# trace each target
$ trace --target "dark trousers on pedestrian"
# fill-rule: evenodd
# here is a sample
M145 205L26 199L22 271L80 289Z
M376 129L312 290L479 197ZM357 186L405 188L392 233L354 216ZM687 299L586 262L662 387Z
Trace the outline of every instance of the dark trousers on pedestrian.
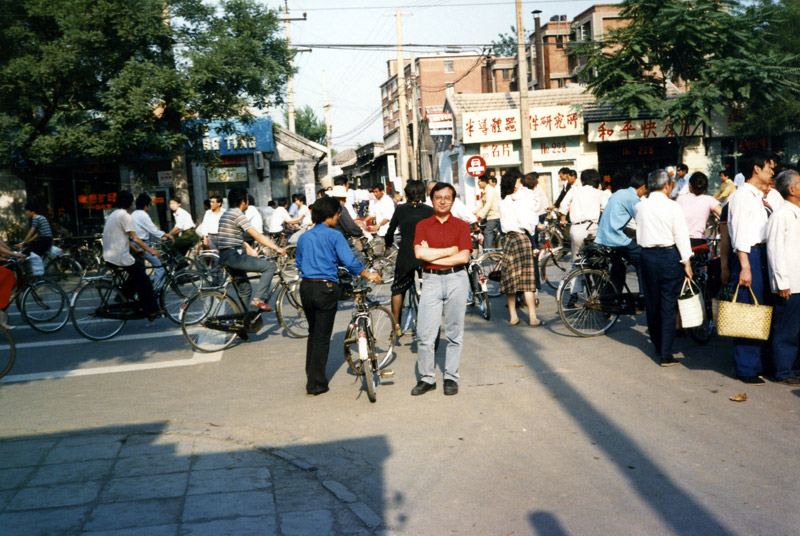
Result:
M761 356L763 341L752 339L735 338L733 342L733 352L737 376L757 376L764 370ZM752 248L748 256L752 278L751 288L759 304L764 304L766 300L766 291L769 287L766 251L764 247L759 248ZM731 256L731 282L737 285L741 272L741 266L735 251ZM753 299L747 288L741 287L736 298L737 303L744 303L753 304Z
M28 245L26 249L31 252L35 253L41 257L43 257L49 253L53 243L53 237L37 237Z
M678 306L677 301L685 274L684 265L680 263L680 254L675 246L668 248L642 248L641 255L641 271L648 327L651 340L659 357L665 358L671 357Z
M123 267L128 276L123 288L123 293L129 298L133 296L134 292L138 295L139 301L145 314L149 315L158 312L159 308L152 283L145 270L144 262L141 257L137 257L132 265Z
M776 296L773 314L772 344L773 350L773 360L775 367L775 378L780 381L793 376L793 365L797 357L800 344L800 294L791 294L788 299Z
M641 276L641 263L642 249L634 239L628 245L615 247L613 249L614 255L612 259L611 271L611 279L618 291L622 292L626 277L626 262L634 266L636 271L639 283L639 293L643 294L643 284Z
M326 281L314 281L307 279L302 279L300 286L300 295L303 308L309 327L309 335L307 341L306 359L307 393L316 394L326 391L328 387L328 380L326 374L326 366L335 317L337 311L339 294L339 284Z

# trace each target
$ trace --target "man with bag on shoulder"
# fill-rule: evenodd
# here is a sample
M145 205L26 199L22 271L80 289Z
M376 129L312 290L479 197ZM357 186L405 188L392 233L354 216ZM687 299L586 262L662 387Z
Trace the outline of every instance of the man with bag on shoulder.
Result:
M759 304L764 304L768 285L768 276L766 246L766 233L769 207L765 205L763 191L770 181L773 174L769 153L762 151L753 151L744 155L740 160L739 166L746 179L745 183L729 198L728 207L729 211L728 226L733 254L730 257L731 281L740 285L735 299L737 303L753 304L753 295ZM756 339L735 338L734 343L734 358L737 378L746 384L755 385L764 385L764 381L760 376L762 369L761 350L763 341Z
M776 295L773 316L773 358L776 382L793 386L800 385L800 377L793 374L792 366L798 354L800 335L800 173L794 170L786 170L779 174L776 180L776 189L786 201L769 219L767 227L767 248L771 290Z
M642 247L640 266L649 335L663 368L679 364L672 354L672 348L681 286L685 278L692 279L691 259L692 253L687 226L681 207L669 197L674 185L666 170L660 169L650 173L647 180L649 196L636 205L635 214L637 243Z

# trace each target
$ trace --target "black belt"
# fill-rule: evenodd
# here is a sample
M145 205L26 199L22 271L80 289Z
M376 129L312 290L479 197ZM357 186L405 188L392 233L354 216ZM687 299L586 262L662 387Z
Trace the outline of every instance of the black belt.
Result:
M332 281L325 279L304 278L302 278L302 279L303 281L316 282L323 282L332 284L336 284L339 282Z
M754 245L753 246L752 244L751 249L758 249L764 247L765 247L766 244L764 243L759 243Z
M445 275L459 272L465 269L465 265L458 266L445 269L436 269L422 268L422 271L425 273L437 275Z
M675 245L671 245L669 246L657 246L643 247L643 249L664 250L670 250L676 248L676 246Z

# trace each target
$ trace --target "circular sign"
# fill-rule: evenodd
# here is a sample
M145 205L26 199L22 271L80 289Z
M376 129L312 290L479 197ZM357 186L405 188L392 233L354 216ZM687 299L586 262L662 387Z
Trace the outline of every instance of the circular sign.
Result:
M476 178L480 177L482 175L486 172L486 163L484 159L480 156L475 155L468 158L466 162L466 170L468 174Z

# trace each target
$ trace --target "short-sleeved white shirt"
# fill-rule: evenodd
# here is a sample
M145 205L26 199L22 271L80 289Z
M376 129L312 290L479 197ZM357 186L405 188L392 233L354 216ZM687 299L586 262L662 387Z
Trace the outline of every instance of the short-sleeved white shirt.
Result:
M268 229L270 233L279 233L283 231L283 225L286 220L292 220L286 208L282 207L277 207L271 217L269 223Z
M185 231L196 227L191 216L184 208L178 207L176 211L174 212L175 226L178 227L179 231Z
M103 257L105 261L118 266L130 266L134 264L134 259L130 252L129 232L134 231L134 224L131 216L125 209L116 209L106 220L103 233Z

